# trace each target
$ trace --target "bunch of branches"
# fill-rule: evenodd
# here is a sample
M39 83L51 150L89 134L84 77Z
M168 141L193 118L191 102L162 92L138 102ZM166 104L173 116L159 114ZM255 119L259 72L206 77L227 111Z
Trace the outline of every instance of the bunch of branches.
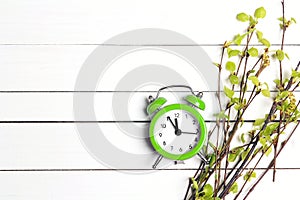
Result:
M299 109L299 101L296 100L295 92L300 83L300 73L298 70L300 63L292 69L288 76L284 76L284 59L289 59L287 54L284 49L284 43L286 30L293 23L297 23L294 18L286 19L284 1L282 1L282 15L279 19L282 36L280 48L273 50L269 42L257 28L259 21L266 16L266 10L262 7L256 9L253 16L245 13L239 13L236 18L242 22L248 22L246 30L241 34L237 34L232 41L227 41L223 44L219 63L215 63L219 71L217 95L221 112L216 115L216 123L208 135L217 134L216 143L209 143L205 150L210 164L201 163L194 177L190 178L189 186L184 199L208 200L211 199L223 199L230 194L235 200L242 196L245 200L266 174L269 170L273 169L273 181L275 181L276 169L276 160L298 127L300 114ZM261 96L270 99L270 104L263 107L269 106L268 112L260 118L253 120L251 128L243 127L244 123L244 116L256 99ZM270 65L277 65L272 67L272 70L278 71L279 77L273 81L272 90L270 90L269 83L261 81L261 75L265 69L270 69ZM224 72L228 74L228 84L221 89L221 76ZM270 161L263 169L258 178L256 172L260 163L266 160ZM250 45L255 38L262 45ZM234 145L233 141L237 138L241 139L238 145ZM211 149L210 154L207 149ZM274 62L270 61L274 58Z

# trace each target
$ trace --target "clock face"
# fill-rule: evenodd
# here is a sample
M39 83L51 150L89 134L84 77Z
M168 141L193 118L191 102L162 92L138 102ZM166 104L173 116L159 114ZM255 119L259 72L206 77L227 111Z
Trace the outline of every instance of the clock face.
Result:
M150 139L154 147L159 153L168 158L172 159L183 160L191 157L198 153L204 142L206 135L206 130L204 121L200 114L196 110L191 107L187 105L179 104L172 104L159 111L154 117L151 123L150 128Z

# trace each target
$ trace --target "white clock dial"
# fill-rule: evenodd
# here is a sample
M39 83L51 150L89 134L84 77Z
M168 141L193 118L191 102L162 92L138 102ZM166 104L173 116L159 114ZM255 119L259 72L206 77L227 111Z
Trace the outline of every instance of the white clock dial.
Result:
M154 137L157 142L163 150L171 154L176 154L180 155L190 151L198 144L200 137L201 133L198 120L189 112L184 110L178 110L171 110L165 113L159 117L154 127Z

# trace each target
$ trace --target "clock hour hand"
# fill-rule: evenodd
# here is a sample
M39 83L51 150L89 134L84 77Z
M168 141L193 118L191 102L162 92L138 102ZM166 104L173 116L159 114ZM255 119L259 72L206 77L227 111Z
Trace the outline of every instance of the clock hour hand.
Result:
M173 127L174 127L175 131L178 130L178 126L175 125L169 116L168 115L167 120L169 120ZM176 121L177 123L177 119L175 119L175 122L177 125Z

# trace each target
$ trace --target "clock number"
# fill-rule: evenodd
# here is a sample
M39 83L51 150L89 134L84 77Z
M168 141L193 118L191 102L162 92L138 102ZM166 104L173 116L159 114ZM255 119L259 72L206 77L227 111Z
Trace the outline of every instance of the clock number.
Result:
M188 118L188 114L185 114L186 118Z
M190 143L189 148L190 149L194 148L193 147Z
M193 125L197 124L196 123L196 120L193 120Z
M195 141L196 142L198 142L198 138L196 136Z
M174 146L170 146L171 150L172 152L174 147Z
M159 133L159 136L162 137L162 133Z
M179 113L175 113L174 116L175 114L175 118L179 118Z
M199 133L199 129L196 129L196 133Z
M166 124L161 124L162 129L163 128L166 128Z
M182 152L182 148L179 148L179 152Z
M163 145L166 146L166 142L164 141L163 140Z

